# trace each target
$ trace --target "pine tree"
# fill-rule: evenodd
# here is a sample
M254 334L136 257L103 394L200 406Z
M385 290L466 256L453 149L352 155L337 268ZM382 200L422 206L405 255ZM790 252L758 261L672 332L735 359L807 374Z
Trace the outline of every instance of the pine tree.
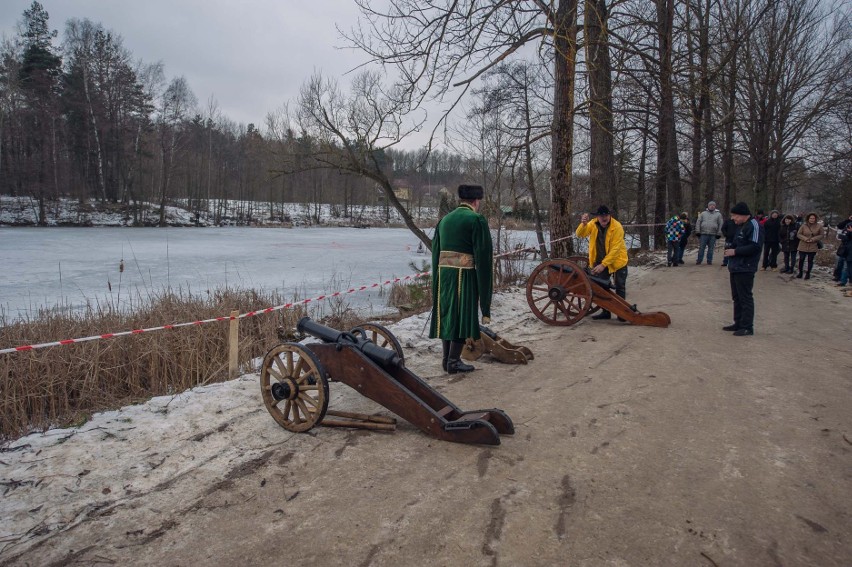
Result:
M24 160L22 187L36 199L39 205L39 225L46 225L46 211L45 200L47 196L58 192L57 165L57 134L59 83L62 62L51 42L58 32L49 29L48 14L39 2L34 1L29 9L24 11L19 38L23 46L23 54L18 76L23 93L24 105L22 125Z

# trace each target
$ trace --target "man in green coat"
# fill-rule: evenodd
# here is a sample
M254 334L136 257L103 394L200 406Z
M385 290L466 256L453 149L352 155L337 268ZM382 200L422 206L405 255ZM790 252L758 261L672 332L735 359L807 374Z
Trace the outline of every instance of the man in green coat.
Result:
M480 338L478 310L482 311L482 322L487 325L490 321L490 308L492 296L493 250L491 235L486 219L477 212L483 197L483 187L476 185L460 185L458 189L459 206L440 220L436 228L432 243L432 275L433 307L429 337L442 339L443 355L442 367L450 374L473 371L475 367L461 362L460 356L467 337L475 340Z

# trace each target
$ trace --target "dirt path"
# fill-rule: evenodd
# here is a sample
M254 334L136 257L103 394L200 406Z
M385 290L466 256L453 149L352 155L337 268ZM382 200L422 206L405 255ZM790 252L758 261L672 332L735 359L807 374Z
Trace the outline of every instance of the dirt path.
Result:
M219 408L197 421L167 425L154 441L136 445L133 431L98 440L92 462L62 460L59 444L0 454L0 476L8 483L1 510L5 521L42 515L44 519L1 539L0 563L14 565L87 564L182 565L620 565L787 565L852 565L852 357L852 299L842 298L823 274L808 283L775 273L758 273L756 336L737 338L719 329L731 319L727 272L719 266L695 266L688 256L685 267L634 270L628 281L629 298L643 311L666 310L674 324L666 330L587 320L569 328L548 327L531 317L520 292L500 298L493 325L506 339L532 347L537 357L528 367L479 361L475 373L450 378L440 374L433 344L418 336L423 318L398 331L410 367L462 408L500 407L513 418L518 432L497 447L477 447L435 441L404 423L392 434L314 428L309 434L293 435L275 425L262 406L254 379L249 377L214 392L230 392ZM374 412L374 404L332 383L334 407ZM98 471L98 456L125 450L122 470ZM44 501L52 488L63 495ZM64 445L84 441L82 432ZM63 498L78 500L63 509Z

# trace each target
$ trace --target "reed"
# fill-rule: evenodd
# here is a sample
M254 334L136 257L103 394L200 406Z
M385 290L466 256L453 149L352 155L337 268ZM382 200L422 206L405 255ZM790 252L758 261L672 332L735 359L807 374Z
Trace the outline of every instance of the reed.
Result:
M22 352L0 355L0 440L9 440L32 431L83 423L91 413L144 401L153 396L175 394L199 385L228 379L228 323L221 322ZM139 298L132 313L121 312L110 305L91 304L81 313L65 309L41 310L25 319L0 327L0 344L9 346L45 342L217 317L238 310L242 313L284 303L276 293L265 294L250 290L225 289L197 295L181 289L151 294L151 298ZM277 327L294 328L297 320L308 312L302 307L243 319L240 323L239 359L242 369L249 369L252 360L262 355L277 342Z

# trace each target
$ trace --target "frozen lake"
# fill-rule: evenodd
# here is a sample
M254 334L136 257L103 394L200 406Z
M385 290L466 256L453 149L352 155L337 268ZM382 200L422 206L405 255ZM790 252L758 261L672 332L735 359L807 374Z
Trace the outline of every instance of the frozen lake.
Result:
M322 293L380 281L413 273L408 262L430 261L429 255L417 253L418 241L410 231L403 229L363 229L341 228L292 229L221 228L0 228L0 305L7 317L13 319L42 307L62 305L77 308L90 303L111 303L126 307L131 298L147 298L152 291L187 289L196 294L224 287L277 291L286 299L313 297ZM352 294L352 303L382 307L385 303L377 290ZM118 269L123 259L124 271Z
M223 287L277 291L288 301L295 297L301 299L414 273L409 264L432 260L428 254L417 254L419 240L407 229L306 228L302 229L229 228L0 228L0 307L7 320L13 320L43 307L65 306L77 309L88 304L112 304L126 308L130 301L167 288L188 290L196 294ZM374 290L350 294L349 300L353 306L370 307L377 312L385 310L386 299ZM515 233L515 238L526 246L533 242L532 233ZM124 271L118 269L123 259Z

